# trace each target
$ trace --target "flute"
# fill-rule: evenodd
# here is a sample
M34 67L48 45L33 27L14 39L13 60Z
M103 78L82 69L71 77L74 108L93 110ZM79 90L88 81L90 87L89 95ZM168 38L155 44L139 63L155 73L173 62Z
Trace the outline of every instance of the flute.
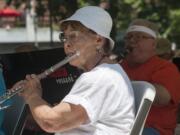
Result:
M81 54L79 52L78 53L77 51L74 55L70 56L68 56L63 60L56 64L52 66L48 69L41 73L37 75L39 79L43 79L47 77L49 75L57 70L57 69L66 64L70 61ZM0 97L0 111L1 109L1 108L5 108L3 107L1 107L2 102L3 103L14 96L22 91L23 91L22 86L18 86L17 88L13 89L12 89L8 91L4 94L1 96Z

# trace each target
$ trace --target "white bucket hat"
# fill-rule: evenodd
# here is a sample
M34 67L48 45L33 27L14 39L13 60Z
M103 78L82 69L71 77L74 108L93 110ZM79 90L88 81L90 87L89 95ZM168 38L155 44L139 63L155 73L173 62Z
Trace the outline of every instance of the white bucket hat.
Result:
M83 24L87 28L92 30L98 34L108 39L109 39L111 47L112 50L114 47L114 42L110 36L111 31L112 27L112 19L108 12L107 12L103 9L99 7L93 6L87 6L82 8L81 8L76 11L72 16L62 21L61 20L61 25L63 22L72 21L78 21Z

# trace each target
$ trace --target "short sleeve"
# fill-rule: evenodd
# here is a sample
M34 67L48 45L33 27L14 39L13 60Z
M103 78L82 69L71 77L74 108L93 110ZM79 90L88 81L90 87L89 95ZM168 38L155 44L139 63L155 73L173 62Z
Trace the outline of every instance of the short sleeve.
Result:
M63 100L63 102L68 102L73 104L80 105L85 108L86 111L89 118L90 122L94 122L100 118L100 117L103 118L107 111L105 105L104 106L105 102L107 105L109 101L112 101L112 99L109 99L113 93L114 92L109 92L112 87L112 86L110 83L106 82L107 80L105 76L101 75L96 76L96 77L89 75L82 75L77 81L70 92Z
M86 111L89 118L89 123L93 123L99 120L105 120L110 119L111 113L116 112L120 107L120 103L124 102L123 98L127 98L123 95L128 95L129 97L128 85L126 85L126 81L125 81L123 76L118 72L110 67L106 67L106 65L103 65L98 68L88 73L85 73L80 76L74 85L70 92L63 100L63 102L68 102L73 104L80 105L85 108ZM113 100L113 104L112 106L112 102ZM118 68L119 70L119 65Z

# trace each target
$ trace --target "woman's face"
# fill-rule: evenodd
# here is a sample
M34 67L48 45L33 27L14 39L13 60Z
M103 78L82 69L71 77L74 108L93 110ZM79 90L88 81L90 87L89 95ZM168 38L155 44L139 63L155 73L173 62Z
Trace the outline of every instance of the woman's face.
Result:
M98 41L97 38L97 34L91 32L87 30L88 31L82 30L76 30L71 27L71 25L67 25L69 26L64 30L64 37L65 39L64 44L64 48L66 55L70 56L78 52L81 54L74 59L69 62L70 64L74 66L82 69L86 69L91 62L93 62L94 59L95 61L96 53L97 53L96 49L98 44L97 45Z

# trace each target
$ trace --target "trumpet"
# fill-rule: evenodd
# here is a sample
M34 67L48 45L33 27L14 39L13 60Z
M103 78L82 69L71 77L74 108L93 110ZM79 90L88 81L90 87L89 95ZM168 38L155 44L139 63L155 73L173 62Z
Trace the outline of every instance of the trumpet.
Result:
M37 75L39 79L43 79L47 77L49 75L54 72L59 68L66 64L73 59L80 55L80 52L76 52L74 55L70 56L68 56L64 59L56 64L52 66L48 69L47 69L43 72ZM3 103L11 98L17 94L23 91L22 86L19 86L14 89L8 90L7 91L7 92L0 96L0 110L4 109L10 106L2 106Z

